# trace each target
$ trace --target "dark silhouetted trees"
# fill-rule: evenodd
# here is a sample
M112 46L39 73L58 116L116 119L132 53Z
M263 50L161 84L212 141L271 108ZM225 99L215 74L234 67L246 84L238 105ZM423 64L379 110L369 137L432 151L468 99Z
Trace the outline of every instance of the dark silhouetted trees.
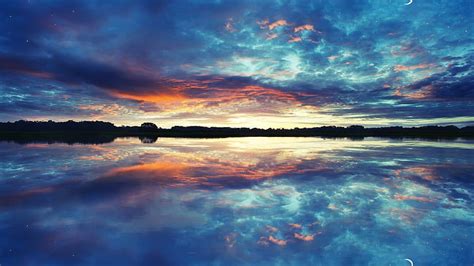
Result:
M76 122L71 120L64 122L42 121L32 121L18 120L20 121L12 122L0 123L0 130L16 131L23 132L53 131L109 131L117 129L114 124L109 122L97 121L84 121Z
M0 140L17 139L42 138L47 140L62 139L69 138L87 137L89 142L95 138L102 138L107 141L116 137L141 137L142 141L147 143L155 141L157 137L193 137L200 138L233 137L262 136L270 137L274 136L281 137L308 137L312 136L329 137L345 137L349 138L380 137L402 138L406 137L417 138L474 138L474 126L460 128L453 126L435 126L413 127L408 128L398 127L366 128L357 125L346 127L327 126L311 128L277 129L210 127L192 126L188 127L176 126L169 129L158 128L154 123L147 122L139 126L127 126L117 127L110 122L96 121L83 121L79 122L71 121L64 122L42 121L21 121L0 123Z
M153 130L157 130L158 128L156 124L150 122L146 122L141 124L141 128L146 129Z

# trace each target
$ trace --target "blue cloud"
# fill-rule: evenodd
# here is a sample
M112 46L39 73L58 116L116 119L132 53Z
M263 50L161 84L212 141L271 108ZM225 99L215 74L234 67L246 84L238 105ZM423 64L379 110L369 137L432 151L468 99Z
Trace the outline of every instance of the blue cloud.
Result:
M332 108L328 113L345 115L358 114L369 105L376 109L380 117L393 118L389 105L398 110L405 109L407 103L417 106L410 117L433 117L433 108L444 111L438 117L460 116L465 109L452 102L464 102L469 106L473 104L472 91L473 72L472 67L472 5L470 1L430 2L415 1L411 6L405 6L402 1L307 1L303 2L245 1L232 2L210 1L122 1L111 3L89 0L81 1L4 2L0 11L0 30L4 33L0 40L0 72L3 76L0 87L7 88L6 78L47 86L53 84L65 94L78 85L88 88L82 96L93 102L110 100L111 95L107 91L112 90L128 94L170 93L169 89L189 81L211 82L207 78L218 77L225 81L208 86L221 89L236 90L243 84L269 87L293 94L305 105ZM22 98L9 97L9 106L27 107L37 113L48 113L40 105L43 96L31 97L31 86L18 86L17 94ZM3 107L0 117L7 120L12 116L9 107ZM189 90L185 93L189 97L200 94ZM13 117L21 118L21 111ZM473 116L466 112L463 116Z

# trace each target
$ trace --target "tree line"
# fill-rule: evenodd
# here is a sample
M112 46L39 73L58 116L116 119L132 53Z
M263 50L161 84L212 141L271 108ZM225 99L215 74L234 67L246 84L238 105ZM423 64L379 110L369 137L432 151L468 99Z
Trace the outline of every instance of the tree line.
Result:
M139 126L115 126L113 123L101 121L74 121L70 120L65 122L43 121L29 121L21 120L14 122L0 122L0 138L5 138L5 136L42 136L54 135L58 136L62 134L75 135L73 134L108 135L117 137L136 136L173 137L193 137L206 138L217 137L274 136L286 136L303 137L307 136L340 137L360 138L367 137L395 137L399 138L406 137L435 138L474 138L474 126L468 126L460 128L455 126L437 126L403 127L398 126L390 127L386 127L366 128L359 125L355 125L347 127L331 126L327 126L308 128L278 129L268 128L270 129L250 128L212 127L190 126L186 127L180 126L175 126L169 129L160 128L155 124L147 121Z

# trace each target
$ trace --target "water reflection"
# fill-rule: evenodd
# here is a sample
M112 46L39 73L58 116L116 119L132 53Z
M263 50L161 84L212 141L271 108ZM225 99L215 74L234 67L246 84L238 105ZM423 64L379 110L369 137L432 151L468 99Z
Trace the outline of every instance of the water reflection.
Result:
M142 143L147 144L151 144L156 142L158 138L157 136L140 136L139 138Z
M0 262L6 264L112 264L116 265L185 264L307 264L322 265L383 264L404 265L408 256L418 265L435 264L469 265L474 261L472 233L474 229L473 182L474 144L468 141L433 142L374 139L355 141L341 139L297 138L160 139L155 143L143 143L137 139L120 139L104 145L27 144L0 143Z

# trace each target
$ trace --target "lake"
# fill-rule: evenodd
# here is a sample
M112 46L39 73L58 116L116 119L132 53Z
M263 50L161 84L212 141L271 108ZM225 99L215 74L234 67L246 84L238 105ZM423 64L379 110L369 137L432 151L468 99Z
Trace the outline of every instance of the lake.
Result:
M250 138L192 139L159 138L155 143L143 143L138 139L117 139L113 142L99 145L29 143L23 145L0 141L0 265L294 265L410 265L408 258L416 265L474 265L474 140L431 141L367 138L362 140L309 138Z

